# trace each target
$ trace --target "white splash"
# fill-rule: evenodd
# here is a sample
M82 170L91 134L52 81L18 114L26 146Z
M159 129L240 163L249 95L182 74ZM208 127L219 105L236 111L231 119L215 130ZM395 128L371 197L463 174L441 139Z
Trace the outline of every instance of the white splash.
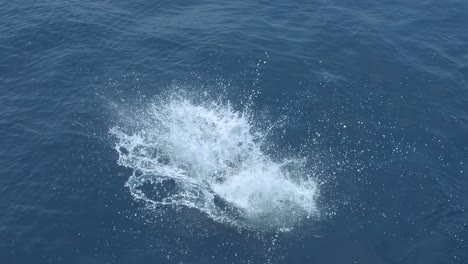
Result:
M307 169L307 161L303 159L285 159L280 161L274 160L264 152L262 145L265 141L266 133L254 133L255 123L250 113L236 111L228 104L217 103L197 104L184 98L157 101L136 118L119 127L112 128L110 132L118 138L115 147L119 154L118 164L135 170L126 183L135 199L145 201L149 208L156 209L162 205L184 206L200 210L215 220L239 226L254 228L290 228L309 217L318 215L316 200L318 193L317 185ZM276 150L275 156L287 156Z

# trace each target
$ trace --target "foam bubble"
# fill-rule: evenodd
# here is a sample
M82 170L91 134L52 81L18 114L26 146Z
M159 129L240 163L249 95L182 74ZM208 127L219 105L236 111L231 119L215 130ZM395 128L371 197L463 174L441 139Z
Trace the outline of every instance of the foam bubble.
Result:
M228 104L215 102L205 103L198 103L182 98L173 98L154 102L135 118L126 121L122 126L112 128L111 132L116 138L115 149L119 152L118 164L134 170L126 184L135 199L144 201L151 210L166 205L194 208L203 212L214 220L243 227L287 229L312 216L318 216L316 202L318 191L317 184L307 167L307 160L303 158L287 158L288 154L274 148L275 155L283 159L274 159L265 152L264 147L267 132L260 133L252 114L247 111L237 112Z

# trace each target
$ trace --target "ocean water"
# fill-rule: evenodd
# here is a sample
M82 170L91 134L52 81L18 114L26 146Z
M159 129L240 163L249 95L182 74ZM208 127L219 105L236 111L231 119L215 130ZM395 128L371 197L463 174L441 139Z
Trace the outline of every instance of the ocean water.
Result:
M208 1L79 1L42 0L36 1L1 1L0 20L0 263L72 263L82 264L117 263L468 263L468 28L468 2L456 0L442 1Z

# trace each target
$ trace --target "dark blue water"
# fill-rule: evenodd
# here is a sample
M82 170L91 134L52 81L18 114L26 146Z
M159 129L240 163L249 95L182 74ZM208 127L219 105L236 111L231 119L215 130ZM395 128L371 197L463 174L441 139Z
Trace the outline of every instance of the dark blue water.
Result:
M464 1L231 1L62 1L41 0L37 1L1 1L0 15L0 263L374 263L468 263L468 28L468 4ZM299 154L309 159L309 166L319 167L317 177L322 183L317 201L321 215L304 221L290 232L242 228L216 221L197 209L180 206L164 206L153 213L144 204L134 199L125 185L132 171L117 164L118 155L110 129L121 124L120 109L142 108L162 95L205 94L206 100L228 101L239 111L248 105L258 119L287 120L269 136L276 147L268 155Z

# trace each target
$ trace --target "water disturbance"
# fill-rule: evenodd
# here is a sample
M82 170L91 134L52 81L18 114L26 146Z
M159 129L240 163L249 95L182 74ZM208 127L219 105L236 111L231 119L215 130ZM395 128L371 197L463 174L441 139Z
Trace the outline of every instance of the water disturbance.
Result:
M157 210L162 206L170 206L195 208L214 220L238 227L287 230L304 220L319 215L316 201L319 191L314 175L308 169L307 158L291 158L280 149L274 149L275 159L263 149L269 140L268 135L274 124L262 132L255 120L255 115L251 110L236 111L230 104L216 101L197 103L187 98L177 98L156 100L134 118L126 119L123 125L113 127L110 132L116 138L115 149L119 153L118 164L134 170L125 183L135 200L144 202L148 210Z

